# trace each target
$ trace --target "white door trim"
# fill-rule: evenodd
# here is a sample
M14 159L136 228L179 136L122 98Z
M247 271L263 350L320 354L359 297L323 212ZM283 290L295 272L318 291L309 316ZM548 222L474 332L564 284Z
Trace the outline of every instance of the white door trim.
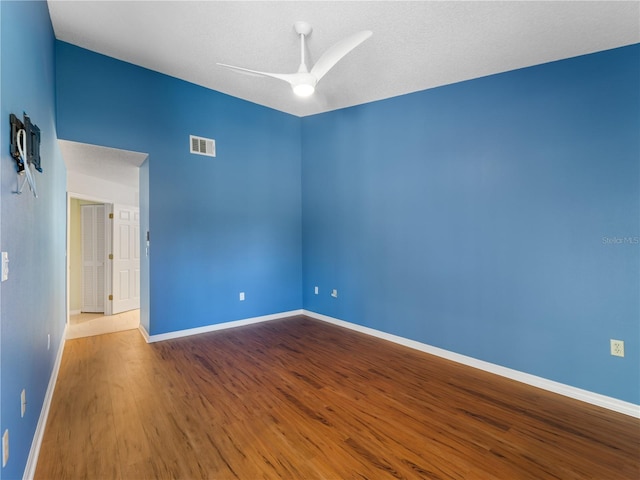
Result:
M66 219L66 225L67 229L65 257L66 257L66 324L69 324L69 316L75 313L70 310L71 270L71 261L70 257L71 241L71 199L83 200L98 203L102 203L112 208L113 200L69 191L67 191L66 206L67 206ZM106 302L105 306L105 315L110 315L106 310L106 309L111 307ZM111 245L111 241L109 237L109 246ZM111 269L107 269L104 271L108 271ZM106 285L110 285L110 283L106 283Z

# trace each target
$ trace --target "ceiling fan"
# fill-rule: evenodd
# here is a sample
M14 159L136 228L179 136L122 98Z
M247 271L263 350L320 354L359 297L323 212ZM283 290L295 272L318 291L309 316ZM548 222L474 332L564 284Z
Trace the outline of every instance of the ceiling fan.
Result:
M294 24L294 28L296 32L300 37L301 43L301 62L297 72L290 74L270 73L253 70L221 63L216 64L236 71L279 79L284 81L290 84L295 94L302 97L308 97L314 93L316 85L331 68L346 55L371 36L372 32L367 30L356 33L335 44L324 53L315 64L310 72L305 62L305 37L309 35L312 31L312 26L308 23L303 21L299 21Z

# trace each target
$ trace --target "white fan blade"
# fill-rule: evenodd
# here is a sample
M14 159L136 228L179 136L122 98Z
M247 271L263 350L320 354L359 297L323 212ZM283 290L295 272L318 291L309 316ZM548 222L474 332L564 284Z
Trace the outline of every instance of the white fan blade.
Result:
M257 71L241 67L233 66L226 64L220 63L216 64L242 73L254 74L254 75L270 77L282 80L292 85L294 77L298 74L282 74L272 73Z
M350 36L337 43L327 50L314 65L310 73L315 76L318 81L339 61L352 50L366 40L372 35L371 31L365 30Z

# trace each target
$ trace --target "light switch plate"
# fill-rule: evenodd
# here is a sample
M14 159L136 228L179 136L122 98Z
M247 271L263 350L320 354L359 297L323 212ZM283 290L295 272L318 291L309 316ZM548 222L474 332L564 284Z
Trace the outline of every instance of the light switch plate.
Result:
M9 457L9 432L7 428L4 433L2 439L2 448L3 452L2 457L2 466L5 467L8 461Z
M8 280L9 269L8 264L9 263L8 256L8 252L2 252L1 254L2 262L1 260L2 268L2 281L4 281Z
M21 392L21 417L24 417L24 415L26 411L26 407L27 403L26 398L26 392L24 388Z

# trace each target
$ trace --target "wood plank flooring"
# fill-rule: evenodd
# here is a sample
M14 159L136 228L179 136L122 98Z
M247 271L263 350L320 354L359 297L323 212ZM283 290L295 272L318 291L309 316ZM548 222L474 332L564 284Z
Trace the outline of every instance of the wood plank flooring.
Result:
M297 317L147 345L136 330L67 341L36 471L36 479L394 479L640 479L640 420L573 400L358 333L303 317Z

